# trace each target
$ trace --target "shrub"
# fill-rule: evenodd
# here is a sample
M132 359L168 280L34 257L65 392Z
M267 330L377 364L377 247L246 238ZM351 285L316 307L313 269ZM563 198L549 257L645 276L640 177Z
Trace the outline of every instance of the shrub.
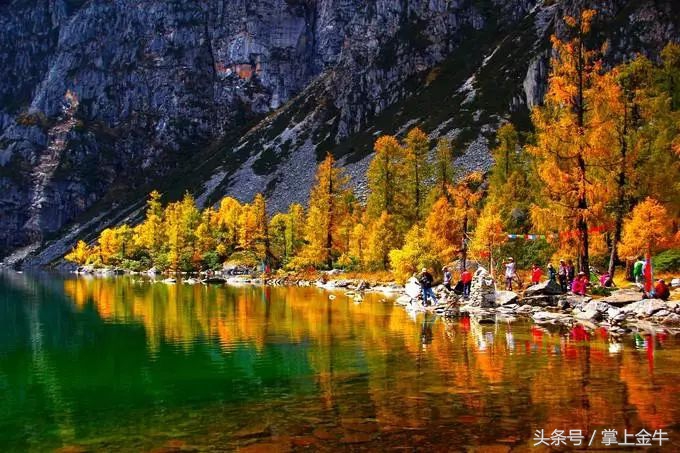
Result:
M680 270L680 248L673 248L665 251L653 257L652 261L654 269L658 271L668 272Z

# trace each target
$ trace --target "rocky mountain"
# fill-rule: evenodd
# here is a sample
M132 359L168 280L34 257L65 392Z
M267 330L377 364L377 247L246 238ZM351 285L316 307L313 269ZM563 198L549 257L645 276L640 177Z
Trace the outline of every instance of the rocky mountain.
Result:
M60 256L77 237L90 235L107 225L139 216L147 191L158 187L171 200L189 189L202 204L212 203L228 193L246 201L259 191L267 193L272 210L306 198L318 159L330 150L347 167L360 193L365 187L363 176L375 137L383 133L401 133L417 123L435 139L443 135L451 137L458 151L457 164L463 171L492 165L488 149L498 125L509 119L527 129L529 108L541 101L549 68L549 34L561 32L560 17L590 4L582 0L149 0L0 0L0 256L14 252L6 261L48 262ZM642 51L654 58L668 40L680 38L680 6L673 0L605 0L592 2L600 12L598 34L608 41L606 60L614 63Z

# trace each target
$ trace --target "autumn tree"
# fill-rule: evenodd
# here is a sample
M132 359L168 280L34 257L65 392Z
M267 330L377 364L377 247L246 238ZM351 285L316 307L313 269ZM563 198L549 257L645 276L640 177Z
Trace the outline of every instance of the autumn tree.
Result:
M217 214L217 238L218 242L216 250L220 256L225 257L233 253L236 248L239 244L240 236L240 223L242 211L242 206L239 201L231 197L226 197L221 200Z
M599 121L593 114L593 107L602 75L601 63L596 59L596 52L588 49L585 42L590 30L595 11L586 9L577 17L564 17L572 39L564 41L552 36L554 55L544 106L534 109L532 117L536 130L536 145L529 148L538 161L538 174L542 183L543 201L532 208L532 216L535 225L544 230L570 228L578 230L580 270L589 271L589 224L601 215L608 196L606 179L611 147L610 136L604 133L613 126Z
M361 266L366 261L365 252L367 245L368 238L367 237L368 233L365 225L361 222L354 224L350 233L349 246L342 264L346 267L352 267Z
M152 259L156 259L161 253L164 246L165 238L163 220L163 208L161 202L161 195L158 191L154 190L149 195L147 202L147 207L145 220L134 228L134 240L137 247L146 251Z
M267 260L271 258L270 243L268 227L268 222L266 202L264 195L260 193L255 195L253 202L253 208L255 213L256 225L255 233L256 251L258 257L262 260Z
M393 136L381 136L376 141L374 147L375 153L369 165L367 173L369 192L367 203L367 211L371 219L378 219L384 212L392 216L403 216L405 212L404 207L404 201L407 196L402 172L404 167L404 149Z
M460 228L459 232L459 236L461 240L461 271L465 269L466 265L468 245L468 233L478 215L480 202L483 194L483 175L479 172L472 172L461 180L453 187L449 190L451 199L453 200L454 211L454 215L459 221Z
M433 174L434 184L430 192L430 205L442 196L445 196L451 202L449 188L454 184L455 171L453 165L453 153L450 139L443 137L438 140L435 152L435 161L433 167Z
M477 221L476 227L470 245L470 251L474 257L479 259L488 258L489 262L489 269L493 276L494 262L494 252L507 241L507 235L504 231L503 221L498 210L494 204L486 204Z
M611 165L610 185L615 188L606 209L613 219L613 229L610 239L610 247L608 271L613 278L618 260L618 244L621 240L624 220L633 203L633 190L637 173L637 161L641 144L638 132L640 125L638 93L647 77L648 65L639 58L632 62L613 69L598 79L598 86L593 97L592 114L595 122L611 125L610 129L601 129L600 141L611 143L609 160Z
M205 266L209 268L216 267L219 263L220 255L217 251L218 241L217 237L219 224L217 211L210 206L201 212L199 222L195 232L196 242L195 252L192 259L196 267L200 267Z
M664 204L670 215L675 218L680 215L680 82L680 44L670 42L661 53L662 63L658 66L652 64L642 57L636 59L642 61L643 72L646 76L646 83L637 92L637 102L642 125L639 134L641 143L636 164L638 177L635 183L634 195L639 201L649 196L654 197Z
M72 250L65 257L66 260L77 264L81 266L87 264L92 252L88 245L83 240L79 240Z
M191 270L195 261L196 245L196 229L200 220L200 212L196 206L194 198L187 192L181 201L168 204L164 211L163 217L164 225L167 237L167 260L169 268L173 271L184 270Z
M643 253L648 257L665 246L669 245L672 240L672 219L663 205L653 198L648 198L635 207L624 223L622 241L620 247L621 253L628 256L634 256Z
M343 242L340 238L340 229L348 213L348 201L351 197L351 189L349 189L348 180L342 169L338 168L332 155L328 153L325 159L317 166L316 182L311 191L305 232L306 244L301 251L299 262L303 265L321 265L331 268L334 259L341 255Z
M401 244L394 219L387 211L383 211L379 218L370 223L366 238L366 250L364 254L364 266L370 270L388 270L390 262L390 251L394 249L399 248Z
M518 167L519 139L517 132L511 123L506 123L498 129L496 139L497 145L492 152L497 170L493 174L503 182L507 181L511 173Z
M389 255L391 265L397 279L401 282L422 266L440 268L454 259L461 249L463 235L461 211L451 202L445 196L441 196L433 205L422 225L417 223L410 229L401 248L392 250Z
M519 135L512 124L506 123L498 131L496 139L497 145L491 150L494 157L494 165L490 171L488 193L486 204L491 205L498 211L505 228L510 230L527 232L530 226L529 217L530 205L534 201L531 187L533 182L530 178L531 173L526 153L520 146Z
M117 235L115 229L107 228L101 232L98 240L99 246L99 252L102 263L106 265L111 264L113 260L119 258L121 247L120 237Z
M288 256L294 256L299 253L304 243L305 225L305 211L302 205L298 203L292 203L288 209L287 218L288 222L287 233L287 243L289 248L288 252Z
M389 251L390 262L396 281L402 284L411 276L423 267L434 268L439 268L441 262L433 251L433 245L427 240L424 228L418 224L415 224L406 235L403 247Z
M454 259L461 250L464 231L462 226L464 220L459 214L465 214L444 196L441 196L433 205L424 223L423 233L424 239L430 246L432 250L432 254L441 265L448 263Z
M288 239L291 235L289 230L291 225L289 214L285 213L277 213L271 218L269 225L271 252L278 262L286 263L289 259L290 247Z
M429 189L429 184L432 174L432 166L429 161L429 140L426 134L420 128L413 128L408 133L405 140L403 170L400 174L399 180L403 180L405 187L405 202L403 207L405 215L409 225L419 222L424 219L426 212L426 199Z

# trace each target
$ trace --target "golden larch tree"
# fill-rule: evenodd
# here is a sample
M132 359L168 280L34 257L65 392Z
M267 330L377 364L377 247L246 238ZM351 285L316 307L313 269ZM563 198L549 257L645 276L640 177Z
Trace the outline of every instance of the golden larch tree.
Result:
M338 168L332 154L328 153L325 159L317 166L316 182L311 191L305 233L306 244L300 252L300 265L308 265L332 267L333 260L342 254L343 242L340 237L341 229L348 214L348 201L351 197L351 191L348 180L342 169Z
M648 256L656 252L665 246L671 245L673 239L672 226L672 219L663 205L653 198L647 198L636 206L625 221L623 231L622 241L620 246L620 250L623 255L630 256L635 256L643 253Z
M593 113L603 71L596 52L586 47L586 38L589 34L595 11L586 9L577 17L565 17L565 21L572 38L564 42L553 35L552 40L555 56L552 60L549 84L544 106L535 108L532 117L536 130L536 145L528 148L538 161L538 174L543 185L543 202L532 207L532 217L535 225L544 230L556 230L573 229L578 231L580 269L589 272L589 224L600 218L609 195L606 181L610 163L611 141L602 139L606 136L602 131L613 126L607 122L602 123Z
M404 156L404 168L400 175L400 179L404 179L406 187L405 194L404 213L407 219L409 225L420 222L426 215L427 206L426 199L429 189L429 182L432 176L432 166L429 160L429 140L426 134L420 128L413 128L408 133L405 139Z

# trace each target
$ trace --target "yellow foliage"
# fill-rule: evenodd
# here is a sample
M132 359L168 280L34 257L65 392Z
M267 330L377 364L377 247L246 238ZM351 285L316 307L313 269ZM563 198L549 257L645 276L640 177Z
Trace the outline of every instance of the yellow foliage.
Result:
M611 198L609 179L611 173L608 169L612 162L611 150L616 149L615 125L613 116L601 115L597 105L603 102L603 88L605 82L601 64L596 58L596 53L585 47L584 37L589 33L594 11L586 10L579 17L566 19L575 38L569 41L551 38L557 55L553 60L544 106L534 109L532 116L536 131L536 145L528 148L538 161L538 174L542 183L543 201L532 208L532 218L535 226L540 230L555 230L578 229L582 243L588 242L588 225L602 220L606 203ZM581 247L580 264L588 267L588 247Z
M353 196L348 186L348 179L342 170L336 167L335 160L329 152L324 160L319 164L317 169L315 186L311 189L309 207L306 221L305 232L306 245L302 249L299 257L294 264L298 266L319 266L332 267L333 260L344 252L347 247L346 243L347 231L343 231L350 212L350 206Z
M426 211L427 207L425 201L427 196L429 184L432 172L432 167L429 161L429 140L426 134L420 128L412 128L406 136L405 143L404 167L400 174L399 181L403 181L405 188L404 194L405 200L404 205L402 208L409 225L421 221L426 215Z
M428 241L426 231L418 225L414 225L409 231L406 236L404 245L401 249L397 249L390 251L389 256L395 279L399 283L403 284L406 280L423 267L439 269L442 263L447 262L441 260L435 250L435 245Z
M364 263L365 267L371 270L387 270L389 263L389 254L391 250L397 248L401 241L400 235L396 229L394 218L384 210L383 213L374 221L370 224L366 242L366 251L364 254Z
M623 235L620 247L620 252L622 256L634 256L643 253L653 253L657 251L672 240L672 221L669 217L665 207L656 200L651 198L648 198L635 207L624 223Z
M436 256L440 263L447 263L453 260L461 248L463 235L462 224L461 211L457 209L448 201L446 197L442 196L433 205L425 222L425 226L423 230L424 239Z
M478 220L472 241L470 245L470 250L473 256L479 260L484 259L491 259L495 250L507 241L507 235L504 231L503 227L503 223L498 210L494 205L487 204L481 214Z
M76 245L71 252L66 255L65 258L68 261L73 262L81 266L87 264L92 252L88 246L83 240L79 240Z
M374 147L375 154L369 165L367 176L370 193L367 202L367 210L372 219L376 219L386 212L390 215L403 214L402 206L405 196L405 190L400 172L403 168L404 162L404 150L394 136L381 136L376 141Z

